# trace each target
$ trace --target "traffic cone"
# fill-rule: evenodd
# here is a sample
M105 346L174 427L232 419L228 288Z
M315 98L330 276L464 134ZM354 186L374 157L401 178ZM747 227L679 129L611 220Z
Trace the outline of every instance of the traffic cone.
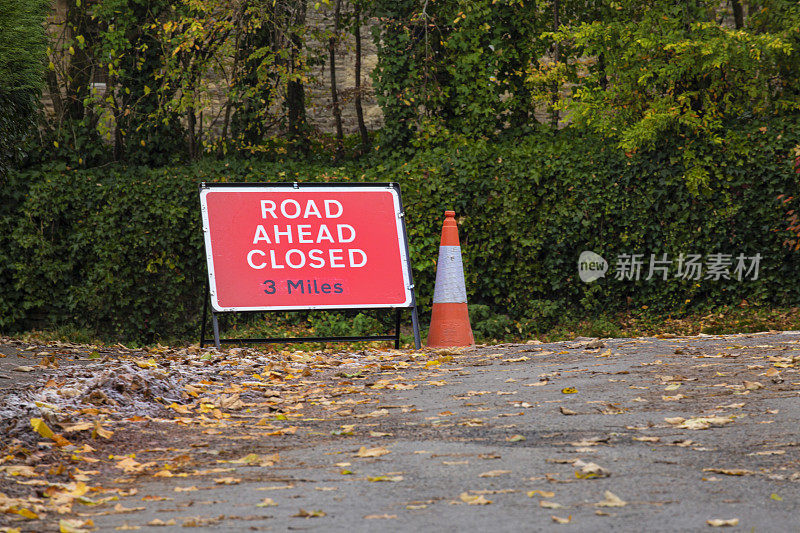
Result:
M454 211L446 211L442 231L437 268L431 320L427 343L429 347L469 346L475 343L469 319L461 251Z

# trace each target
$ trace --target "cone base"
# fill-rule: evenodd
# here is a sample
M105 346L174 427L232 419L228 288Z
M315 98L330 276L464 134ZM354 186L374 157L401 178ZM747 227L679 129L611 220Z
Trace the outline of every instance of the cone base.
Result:
M469 318L467 303L434 303L432 309L431 324L428 336L427 347L446 347L469 346L475 344Z

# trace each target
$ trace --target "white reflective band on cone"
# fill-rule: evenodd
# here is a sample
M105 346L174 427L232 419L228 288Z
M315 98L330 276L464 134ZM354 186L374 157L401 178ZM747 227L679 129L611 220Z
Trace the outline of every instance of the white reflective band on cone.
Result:
M440 246L435 285L435 289L433 299L433 303L467 303L467 298L464 279L464 274L460 246Z

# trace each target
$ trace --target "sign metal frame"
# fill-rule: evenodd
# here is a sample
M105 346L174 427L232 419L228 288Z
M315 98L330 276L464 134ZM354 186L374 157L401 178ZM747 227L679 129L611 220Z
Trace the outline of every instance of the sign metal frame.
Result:
M401 309L410 309L416 350L421 347L417 305L408 242L408 236L399 184L392 182L362 183L312 183L290 182L202 182L199 186L207 270L204 294L203 313L201 325L200 344L201 349L206 343L206 330L209 302L210 302L214 344L218 350L225 344L285 343L306 342L347 342L377 340L394 341L395 347L399 349ZM365 190L384 190L388 189L392 191L395 210L402 271L405 287L405 302L399 305L391 304L345 305L308 305L249 307L224 307L219 305L216 299L214 269L208 212L204 196L214 189L238 189L243 191L257 189L308 190L325 191L348 189L352 191ZM217 315L221 313L242 312L263 312L308 310L345 311L355 309L395 309L395 334L367 336L331 336L252 338L221 338Z

